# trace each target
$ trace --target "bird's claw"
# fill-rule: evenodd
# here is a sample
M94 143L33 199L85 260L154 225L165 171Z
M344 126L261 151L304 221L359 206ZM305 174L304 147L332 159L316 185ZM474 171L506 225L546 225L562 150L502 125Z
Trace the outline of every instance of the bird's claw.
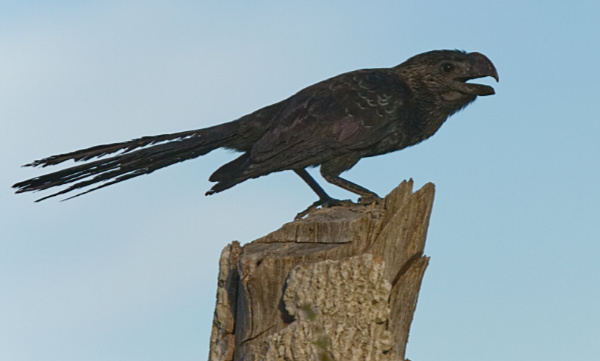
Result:
M327 208L337 206L343 206L351 204L355 204L350 200L341 200L330 198L323 200L319 200L315 202L306 209L296 215L295 220L298 220L303 218L312 212L318 209L318 207Z
M375 194L371 194L373 195L363 196L358 199L358 203L362 205L369 205L374 203L377 204L380 202L381 202L382 198Z

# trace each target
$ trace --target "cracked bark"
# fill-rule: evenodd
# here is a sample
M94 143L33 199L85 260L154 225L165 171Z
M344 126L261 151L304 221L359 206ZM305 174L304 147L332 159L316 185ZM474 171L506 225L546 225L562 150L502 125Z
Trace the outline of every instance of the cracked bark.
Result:
M404 360L407 341L421 283L429 258L423 255L426 235L434 194L434 184L427 184L420 190L412 192L413 182L404 181L378 204L367 207L357 205L331 208L315 211L305 218L283 225L280 229L241 247L238 242L234 242L223 249L220 261L216 307L212 330L209 361L297 360Z

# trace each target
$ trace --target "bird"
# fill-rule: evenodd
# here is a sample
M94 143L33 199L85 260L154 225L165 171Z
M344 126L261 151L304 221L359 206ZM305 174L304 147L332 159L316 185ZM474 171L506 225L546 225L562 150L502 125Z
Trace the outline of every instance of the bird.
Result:
M497 70L491 61L482 53L457 50L433 50L413 56L395 67L363 69L340 74L307 87L286 99L255 111L230 122L195 130L137 138L129 141L101 145L44 158L25 165L31 167L48 167L70 160L83 163L13 184L17 193L45 190L65 185L69 187L39 199L35 202L78 190L70 199L110 185L153 172L168 166L204 155L220 147L242 153L238 157L218 168L208 179L215 183L206 195L219 193L247 180L286 170L294 171L319 197L302 215L315 208L340 205L341 201L330 197L308 172L307 168L319 166L322 177L328 182L357 195L360 204L370 204L381 199L376 193L339 176L350 169L361 159L400 150L419 143L432 136L450 116L472 103L477 97L495 94L494 88L488 85L466 82L473 79L491 77L499 81Z

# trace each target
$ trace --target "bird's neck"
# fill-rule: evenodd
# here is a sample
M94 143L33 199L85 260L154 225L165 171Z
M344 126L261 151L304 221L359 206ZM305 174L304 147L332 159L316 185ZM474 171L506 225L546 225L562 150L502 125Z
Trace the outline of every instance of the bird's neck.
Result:
M464 108L476 98L461 99L461 101L449 101L436 94L427 94L419 99L426 99L426 103L416 108L419 113L418 119L423 119L422 130L422 140L427 139L437 132L442 125L450 116Z

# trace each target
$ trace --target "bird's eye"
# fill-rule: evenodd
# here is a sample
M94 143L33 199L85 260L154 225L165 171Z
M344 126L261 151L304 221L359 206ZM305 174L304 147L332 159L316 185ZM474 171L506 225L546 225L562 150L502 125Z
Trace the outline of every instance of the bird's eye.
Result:
M444 73L448 73L454 70L454 65L450 63L444 63L441 65L441 69Z

